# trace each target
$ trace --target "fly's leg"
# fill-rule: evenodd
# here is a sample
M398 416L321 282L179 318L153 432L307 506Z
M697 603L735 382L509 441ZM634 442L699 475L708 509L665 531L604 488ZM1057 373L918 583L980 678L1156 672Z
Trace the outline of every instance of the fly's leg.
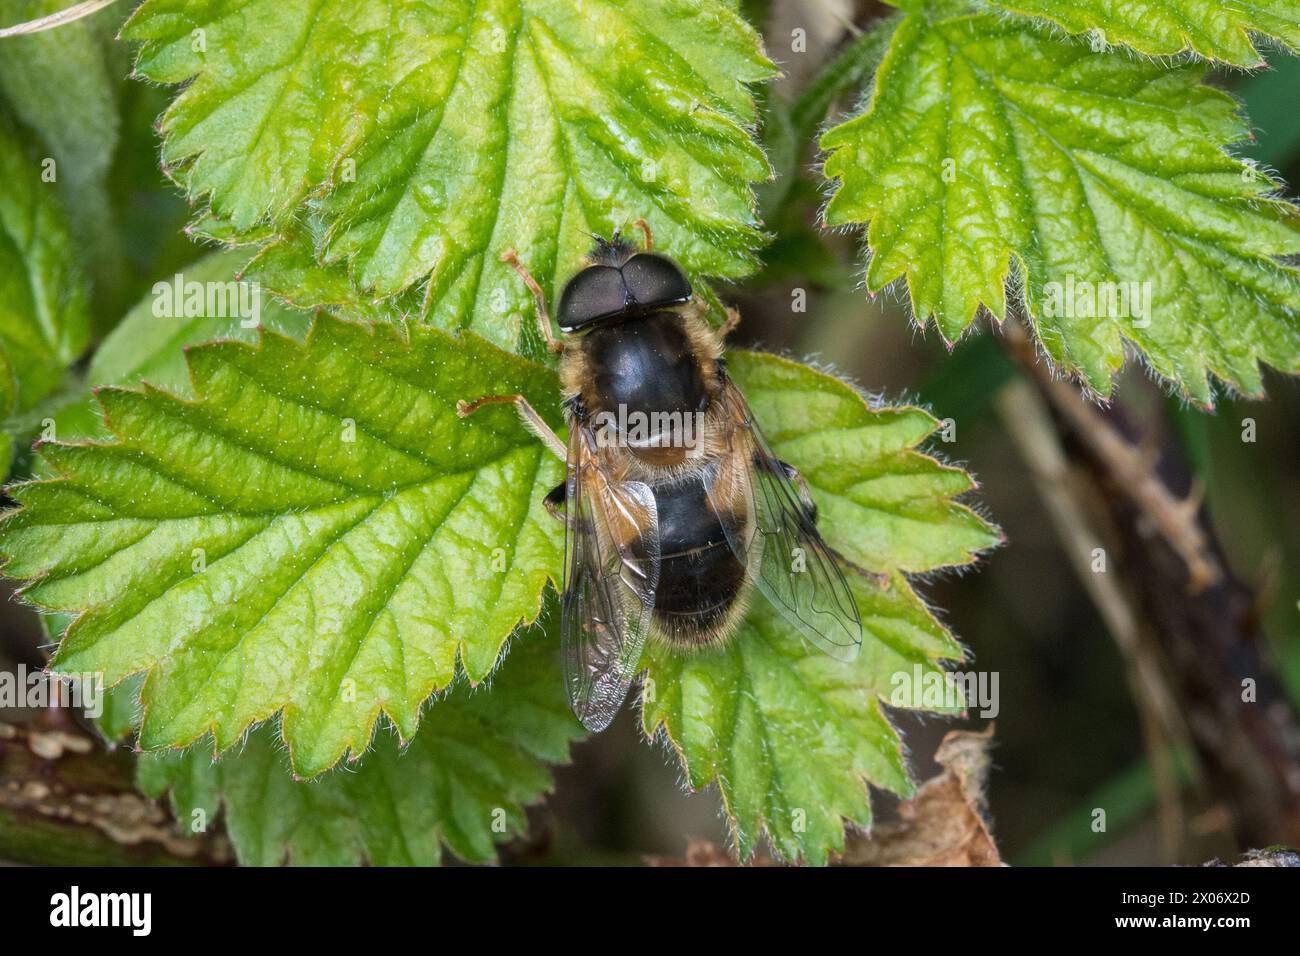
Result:
M644 237L644 241L643 245L644 251L649 252L653 250L653 234L651 228L648 223L644 218L639 218L634 222L634 226L642 231Z
M486 405L501 404L514 404L526 428L540 439L560 460L567 460L567 447L531 405L522 394L484 396L472 402L457 401L457 413L462 419L467 417Z
M556 338L552 331L551 323L544 292L540 286L524 265L520 261L515 249L508 249L500 255L500 260L510 266L521 278L532 294L534 300L536 317L540 331L548 349L556 353L564 352L564 342Z
M522 394L486 396L471 402L457 401L457 415L464 419L486 405L503 404L514 404L526 428L541 439L543 443L562 460L567 460L567 448ZM566 502L567 492L567 482L562 482L545 495L543 503L549 514L560 520L565 520L560 510Z
M712 332L720 344L724 342L727 336L739 326L741 319L740 311L733 307L724 306L725 320ZM696 298L684 306L685 314L697 319L704 320L707 324L707 317L711 310L710 305L701 299Z
M725 307L726 316L725 320L718 330L718 335L720 339L724 339L737 328L741 320L741 316L739 310L733 307Z
M567 502L567 482L561 482L547 494L543 500L543 504L551 516L559 520L564 520L564 515L560 512Z

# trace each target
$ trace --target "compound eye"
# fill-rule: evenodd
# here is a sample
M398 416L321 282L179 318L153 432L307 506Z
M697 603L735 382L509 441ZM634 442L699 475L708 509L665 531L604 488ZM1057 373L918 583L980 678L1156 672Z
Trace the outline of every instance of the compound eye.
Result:
M628 292L622 273L613 266L594 265L587 267L575 275L566 285L562 293L558 313L558 322L562 330L571 332L624 311L628 305Z
M672 261L665 257L650 253L637 253L622 265L622 275L633 302L640 307L650 307L681 303L690 299L692 292L691 286L680 268Z

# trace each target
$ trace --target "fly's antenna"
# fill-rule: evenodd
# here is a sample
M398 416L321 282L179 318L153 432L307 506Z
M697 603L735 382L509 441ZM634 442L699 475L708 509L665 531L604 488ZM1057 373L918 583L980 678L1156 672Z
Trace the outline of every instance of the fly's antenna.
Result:
M621 229L615 229L612 236L608 239L595 233L588 233L595 243L587 256L589 263L616 266L620 266L634 251L631 245L622 238Z

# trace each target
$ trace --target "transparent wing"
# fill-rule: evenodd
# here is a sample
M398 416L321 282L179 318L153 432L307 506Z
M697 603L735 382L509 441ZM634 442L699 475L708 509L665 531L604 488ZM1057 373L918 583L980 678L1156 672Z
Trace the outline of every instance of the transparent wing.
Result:
M561 626L565 677L572 709L584 726L593 733L603 731L615 717L635 676L650 625L660 564L657 511L653 493L646 483L613 480L597 453L591 430L576 423L571 427L566 500L566 573Z
M746 563L755 586L804 637L836 659L850 661L856 658L862 641L862 626L857 607L841 569L816 528L811 501L767 443L739 389L728 380L722 396L727 432L722 441L730 443L729 453L720 456L712 475L711 502L719 513L734 512L737 501L746 501L748 521L722 521L734 552Z

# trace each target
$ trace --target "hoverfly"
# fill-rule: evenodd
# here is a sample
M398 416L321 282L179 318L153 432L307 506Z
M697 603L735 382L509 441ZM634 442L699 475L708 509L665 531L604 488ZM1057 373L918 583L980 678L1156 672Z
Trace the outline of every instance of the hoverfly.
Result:
M704 319L708 307L696 299L684 273L672 260L652 252L654 237L643 219L644 249L638 249L615 233L611 241L598 237L584 267L564 286L557 318L564 340L553 336L544 293L512 250L501 255L533 293L539 327L548 347L559 354L569 441L562 443L522 395L489 396L457 404L462 418L488 403L514 403L526 426L567 462L567 480L545 497L549 512L567 521L561 629L566 682L573 711L588 730L601 732L616 715L636 673L647 638L687 651L723 643L734 633L753 590L760 591L805 638L839 660L853 660L861 644L861 620L843 574L816 527L816 509L802 476L772 452L740 391L727 374L722 342L740 318L733 309L716 332Z

